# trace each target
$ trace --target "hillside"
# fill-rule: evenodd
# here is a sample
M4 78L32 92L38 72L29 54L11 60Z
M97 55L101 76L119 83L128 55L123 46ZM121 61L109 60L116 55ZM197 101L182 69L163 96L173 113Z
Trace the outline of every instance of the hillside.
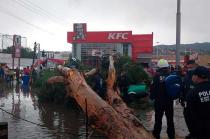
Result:
M206 43L201 43L185 44L181 44L180 50L181 54L181 55L188 54L196 53L201 54L205 54L210 55L210 42L204 42ZM154 47L153 54L156 55L162 55L175 54L176 45L157 45L155 46Z

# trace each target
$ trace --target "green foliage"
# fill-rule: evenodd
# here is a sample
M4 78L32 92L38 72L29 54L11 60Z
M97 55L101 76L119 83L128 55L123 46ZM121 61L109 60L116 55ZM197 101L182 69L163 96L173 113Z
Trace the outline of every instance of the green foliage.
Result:
M127 56L122 56L115 59L115 64L116 72L117 76L119 76L121 72L126 72L128 76L130 85L131 84L137 84L149 81L150 79L148 75L144 70L142 66L138 63L136 63L132 62L131 58ZM103 60L102 61L101 72L104 78L106 78L109 64L108 58L107 58Z
M33 56L34 52L29 48L21 48L21 57L24 58L33 58Z
M120 58L116 60L115 65L115 66L117 73L121 72L122 71L127 71L128 66L131 66L133 64L131 58L127 56L124 56L120 57Z
M50 70L46 70L41 72L40 78L35 81L33 87L37 88L38 90L37 94L38 94L39 101L49 102L56 103L63 103L63 102L65 99L66 94L65 87L63 83L58 83L50 85L51 84L47 84L47 80L51 77L59 75L58 74L58 72Z
M40 72L40 78L34 81L33 87L37 88L41 88L45 85L47 81L50 77L57 76L58 74L58 72L57 72L53 70L54 71L50 70L42 70L44 71Z
M75 63L74 63L79 71L82 72L84 72L90 69L91 68L87 65L84 65L78 58ZM72 64L73 60L72 62L71 57L67 62L66 61L64 66L68 67Z
M7 53L11 54L12 52L12 47L8 47L5 49L3 49L3 53Z
M133 64L128 65L126 69L127 70L127 74L129 79L129 82L132 84L138 84L148 82L146 81L150 80L148 75L143 69L141 65L136 63L131 63Z
M39 88L38 95L38 97L40 101L58 103L65 103L69 101L69 99L66 99L66 92L64 84L60 83L57 83L52 85L46 84L47 81L50 77L59 75L59 73L55 71L47 70L46 70L42 72L39 79L37 79L34 83L34 87ZM150 80L149 76L145 72L140 64L132 62L132 61L129 57L125 56L123 56L116 59L115 60L115 66L117 73L116 71L117 76L120 75L121 72L125 72L127 73L130 84L139 84L146 81ZM109 63L109 59L103 59L101 63L101 69L100 71L105 80L107 77L108 67ZM80 71L84 71L88 68L79 61L77 61L79 65L79 69ZM87 78L89 79L86 79L89 84L91 84L91 78ZM69 64L65 65L68 66L68 65Z
M21 47L21 58L33 58L34 53L35 52L30 49L32 48L29 48L25 47L27 48ZM13 54L12 53L12 47L8 47L5 49L3 49L3 53Z
M60 83L55 83L57 84L50 85L46 84L43 86L42 87L39 91L38 96L39 101L45 102L58 103L63 103L65 99L66 93L64 84Z

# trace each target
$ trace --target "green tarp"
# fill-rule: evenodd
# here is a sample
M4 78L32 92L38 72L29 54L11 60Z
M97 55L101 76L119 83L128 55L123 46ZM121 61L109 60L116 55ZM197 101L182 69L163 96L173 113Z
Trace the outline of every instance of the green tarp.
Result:
M130 85L128 89L128 94L132 92L132 93L135 92L137 94L142 93L146 93L147 92L147 88L145 84L141 84L139 85Z

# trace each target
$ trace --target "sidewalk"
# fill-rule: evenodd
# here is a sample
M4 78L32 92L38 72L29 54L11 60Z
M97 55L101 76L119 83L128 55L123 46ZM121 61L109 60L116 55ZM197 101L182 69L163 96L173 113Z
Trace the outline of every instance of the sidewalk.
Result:
M175 104L174 109L174 121L175 127L176 139L184 139L186 135L188 135L189 132L188 131L184 118L183 111L183 107L179 104ZM161 135L163 139L167 139L167 134L166 132L167 128L167 124L165 116L164 115L162 129Z

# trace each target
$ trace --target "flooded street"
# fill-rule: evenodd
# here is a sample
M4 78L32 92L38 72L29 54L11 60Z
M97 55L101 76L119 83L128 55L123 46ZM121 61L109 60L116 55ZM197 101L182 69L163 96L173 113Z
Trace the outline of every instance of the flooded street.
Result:
M29 89L23 89L19 86L14 83L13 86L6 84L0 83L0 108L4 110L0 110L0 122L8 122L8 127L9 139L56 139L64 139L68 138L75 139L85 139L85 122L83 113L75 106L69 106L68 108L60 105L39 103L35 94L33 94ZM154 122L154 111L150 108L145 107L143 103L133 104L130 107L134 108L139 117L142 121L147 129L152 130ZM182 109L179 105L175 105L175 118L176 132L177 136L181 137L185 136L188 132L183 118ZM166 132L166 122L164 117L163 122L163 126L162 137L167 137ZM90 138L96 138L101 139L105 137L95 134Z

